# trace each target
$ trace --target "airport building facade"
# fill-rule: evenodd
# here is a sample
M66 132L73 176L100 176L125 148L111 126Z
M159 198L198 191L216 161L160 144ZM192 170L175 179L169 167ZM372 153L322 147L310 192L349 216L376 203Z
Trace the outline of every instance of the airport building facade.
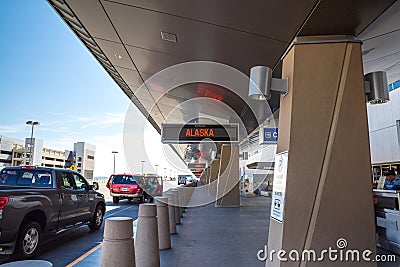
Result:
M77 171L81 173L88 179L93 179L93 176L95 164L95 153L96 149L95 145L90 144L86 142L80 142L74 143L74 151L66 150L62 151L57 149L47 148L43 146L43 140L35 138L26 138L25 141L20 139L6 136L0 136L0 168L10 166L16 166L29 165L60 168L69 168L73 165L75 166Z

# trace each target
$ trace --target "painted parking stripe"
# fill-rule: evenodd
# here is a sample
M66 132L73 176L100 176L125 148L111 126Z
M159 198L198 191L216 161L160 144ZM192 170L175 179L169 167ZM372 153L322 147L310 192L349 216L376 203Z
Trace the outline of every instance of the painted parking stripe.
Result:
M99 244L91 249L81 256L66 266L67 267L72 267L74 266L83 260L98 249L102 246L102 243Z

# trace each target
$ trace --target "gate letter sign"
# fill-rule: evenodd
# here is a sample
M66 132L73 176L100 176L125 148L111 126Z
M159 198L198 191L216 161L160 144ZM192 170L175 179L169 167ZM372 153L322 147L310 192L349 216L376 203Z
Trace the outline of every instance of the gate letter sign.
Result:
M278 139L278 128L260 128L260 133L259 144L276 144Z

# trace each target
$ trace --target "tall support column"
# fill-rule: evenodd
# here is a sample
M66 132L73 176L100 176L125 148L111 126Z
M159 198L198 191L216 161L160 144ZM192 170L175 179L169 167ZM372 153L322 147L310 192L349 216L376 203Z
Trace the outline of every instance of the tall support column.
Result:
M239 169L239 145L223 145L221 155L218 174L218 180L216 194L216 207L240 207L240 201L239 182L240 178Z
M271 218L268 242L268 251L296 250L301 254L305 250L315 250L318 258L322 250L331 248L340 251L337 242L341 238L347 240L347 247L342 251L357 249L361 253L367 249L375 253L376 248L371 176L369 143L361 52L361 44L352 42L336 42L338 43L300 44L294 45L284 59L282 78L289 78L289 93L281 99L277 153L288 151L288 157L285 198L283 209L283 223ZM323 262L303 261L280 261L276 258L268 258L266 266L376 266L376 262L330 261L326 253Z
M206 186L207 193L210 194L210 168L207 168L205 172L205 176L206 182L205 186Z
M219 181L215 181L218 179L218 173L220 165L220 160L218 159L216 159L212 161L210 169L210 194L212 195L216 195L217 187L217 182Z

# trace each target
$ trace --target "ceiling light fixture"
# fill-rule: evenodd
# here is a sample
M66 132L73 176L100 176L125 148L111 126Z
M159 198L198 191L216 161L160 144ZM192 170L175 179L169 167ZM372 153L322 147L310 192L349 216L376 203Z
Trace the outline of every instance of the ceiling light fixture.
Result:
M117 54L114 55L114 56L119 59L123 58L122 57L121 55Z
M175 34L161 31L161 38L166 41L175 42L176 44L177 40L177 35Z
M250 77L249 93L248 96L255 100L267 100L271 99L271 91L279 92L285 96L288 92L288 79L282 79L272 78L272 69L268 67L262 66L256 66L251 68Z
M372 72L365 75L364 76L365 94L366 92L367 97L367 101L371 104L378 104L385 103L389 101L389 94L388 87L387 76L386 72L382 71L378 71L376 72Z

